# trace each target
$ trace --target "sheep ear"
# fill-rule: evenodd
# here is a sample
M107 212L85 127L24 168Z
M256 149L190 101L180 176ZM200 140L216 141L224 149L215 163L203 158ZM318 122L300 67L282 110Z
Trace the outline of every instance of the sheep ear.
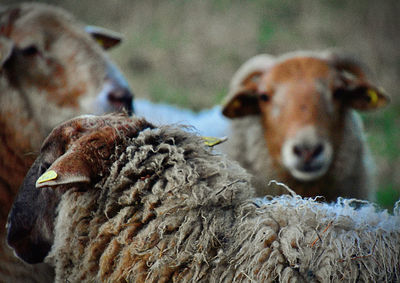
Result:
M389 103L389 98L383 90L371 84L367 79L365 74L366 66L352 57L347 55L343 55L333 52L328 56L329 60L334 67L334 68L338 70L340 74L340 83L335 93L335 97L340 99L347 105L352 108L363 111L381 108Z
M223 115L229 118L234 118L243 117L249 115L255 115L260 113L258 101L258 95L257 90L259 81L263 73L262 71L254 71L247 76L241 81L239 89L233 89L228 95L229 100L224 104L222 111Z
M91 180L92 170L86 161L82 158L80 154L72 150L67 152L56 160L48 169L45 173L40 176L36 181L36 188L49 187L54 187L60 185L72 184L77 183L90 183Z
M12 41L4 37L0 36L0 72L6 62L11 56L14 46L14 45Z
M389 97L385 94L383 90L369 85L364 83L359 84L338 89L335 93L335 97L340 99L348 106L352 108L357 110L366 111L380 108L386 106L390 101Z
M86 32L90 34L100 46L101 46L106 50L107 50L119 44L122 40L122 36L119 34L113 31L103 28L95 26L86 26L85 28Z

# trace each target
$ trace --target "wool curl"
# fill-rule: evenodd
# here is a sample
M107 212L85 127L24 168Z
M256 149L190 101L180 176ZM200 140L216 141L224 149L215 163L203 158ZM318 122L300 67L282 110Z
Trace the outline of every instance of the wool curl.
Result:
M395 281L400 279L400 232L400 209L396 209L392 216L386 211L377 211L373 204L354 200L339 199L335 204L320 203L312 199L304 199L297 195L252 199L252 189L249 183L249 176L236 164L205 148L200 138L176 128L163 127L143 130L136 137L125 140L126 144L119 147L120 154L107 175L92 188L85 191L67 190L59 204L55 227L55 241L46 261L56 267L56 281L81 282L193 282L272 282L278 280L282 282L326 282L342 280L351 281Z

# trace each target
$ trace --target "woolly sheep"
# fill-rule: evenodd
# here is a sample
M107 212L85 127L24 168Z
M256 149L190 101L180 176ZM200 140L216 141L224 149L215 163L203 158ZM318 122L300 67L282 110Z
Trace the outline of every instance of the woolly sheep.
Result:
M204 147L200 138L178 128L166 126L156 127L141 119L116 114L101 117L87 116L74 119L55 128L43 144L40 155L28 173L10 214L8 225L8 242L23 259L32 263L45 261L56 267L56 282L221 282L238 282L309 281L395 281L400 279L400 235L399 231L400 217L398 209L391 216L386 212L376 212L371 204L366 203L359 209L353 209L351 200L344 200L334 206L295 196L252 200L248 174L234 163Z
M119 72L92 38L102 42L104 48L110 48L120 41L117 35L94 27L85 28L69 14L61 9L46 5L34 3L0 7L0 134L2 146L0 148L0 282L15 282L19 280L23 282L43 282L40 273L30 267L22 266L20 262L5 245L5 226L8 213L15 195L34 159L35 152L39 150L41 143L53 127L62 121L84 113L102 113L119 110L124 107L130 112L132 108L132 95L126 82Z
M232 79L228 96L222 110L224 115L231 119L229 140L224 150L250 172L254 176L253 183L257 190L257 195L278 194L285 192L276 187L274 191L266 185L272 179L286 184L298 194L305 196L323 196L328 202L340 197L371 198L371 191L375 184L371 170L371 157L364 137L362 122L353 109L362 111L380 108L388 102L387 96L367 80L363 66L350 57L332 51L318 52L303 52L287 53L277 57L266 55L259 55L247 61L237 72Z

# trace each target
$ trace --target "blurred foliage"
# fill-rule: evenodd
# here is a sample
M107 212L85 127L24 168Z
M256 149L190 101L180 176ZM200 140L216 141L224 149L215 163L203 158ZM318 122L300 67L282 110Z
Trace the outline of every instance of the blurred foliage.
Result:
M391 105L385 109L372 113L363 114L369 142L377 164L376 172L379 177L379 190L376 197L382 206L390 208L400 195L400 99L397 93L397 82L400 75L400 16L400 0L377 1L373 0L319 0L300 0L296 1L256 0L247 1L231 0L206 0L202 1L180 0L163 1L149 0L55 0L39 1L58 5L68 10L84 22L103 26L121 32L125 37L123 45L111 51L111 56L119 65L128 79L137 97L146 97L155 101L162 101L197 110L220 103L225 95L231 76L244 61L259 53L279 54L300 49L314 49L337 48L350 52L369 66L374 80L384 87L393 99ZM18 0L2 0L6 4L22 2Z

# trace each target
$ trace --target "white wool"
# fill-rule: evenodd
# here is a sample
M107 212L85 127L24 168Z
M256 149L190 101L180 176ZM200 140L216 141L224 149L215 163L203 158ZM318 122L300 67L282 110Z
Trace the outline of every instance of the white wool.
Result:
M229 120L222 115L221 108L220 106L215 106L212 108L196 112L163 103L154 103L147 100L139 99L135 99L134 103L135 115L139 117L143 117L150 122L156 125L175 124L192 126L199 134L206 136L222 137L228 135L228 130Z

